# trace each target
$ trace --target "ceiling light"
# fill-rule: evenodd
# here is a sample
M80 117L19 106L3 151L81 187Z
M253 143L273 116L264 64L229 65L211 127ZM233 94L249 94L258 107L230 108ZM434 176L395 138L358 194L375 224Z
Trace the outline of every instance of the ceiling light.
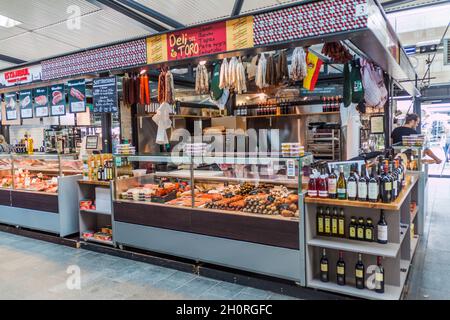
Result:
M146 73L148 71L146 69L142 69L140 72L140 75L142 75Z
M23 24L20 22L2 15L0 15L0 27L10 28L18 25Z

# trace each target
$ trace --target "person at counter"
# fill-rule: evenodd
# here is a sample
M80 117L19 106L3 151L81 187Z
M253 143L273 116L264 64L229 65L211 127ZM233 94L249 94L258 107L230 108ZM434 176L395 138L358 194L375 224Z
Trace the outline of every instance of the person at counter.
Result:
M6 140L4 136L2 135L0 135L0 153L9 153L9 146L6 142Z
M417 135L418 133L416 129L420 122L420 118L417 114L411 113L413 114L407 114L406 119L404 125L393 130L391 136L394 145L400 143L402 143L402 139L404 136ZM429 148L424 150L424 155L428 155L430 157L438 164L439 164L443 161L435 155Z

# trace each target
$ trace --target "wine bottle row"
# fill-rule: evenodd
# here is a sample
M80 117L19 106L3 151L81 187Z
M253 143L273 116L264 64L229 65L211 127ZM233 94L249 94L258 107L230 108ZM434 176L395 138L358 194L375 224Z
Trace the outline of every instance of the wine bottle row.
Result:
M326 169L322 168L320 174L316 171L311 174L308 186L308 196L314 198L326 198L355 201L362 201L390 203L396 200L406 183L406 169L403 164L401 159L397 159L391 160L379 158L378 165L372 166L370 177L367 175L368 171L367 165L362 165L359 174L356 165L351 167L350 175L347 179L344 174L343 166L340 166L338 176L333 165L330 174L327 173L328 167Z
M355 286L358 289L371 289L378 293L384 293L384 269L382 265L382 257L378 256L377 259L377 264L375 271L374 284L369 286L366 285L366 270L364 265L362 261L362 254L358 254L358 260L354 268ZM346 264L344 260L344 255L343 251L339 251L339 258L336 264L336 283L341 286L345 286L347 283L347 275ZM330 282L330 263L326 253L326 249L323 249L322 256L320 260L320 280L323 282Z
M388 226L383 211L381 211L380 219L378 222L376 230L376 239L375 236L375 227L371 218L364 219L362 216L358 218L353 216L350 221L347 232L346 229L346 221L344 209L333 208L332 211L329 207L325 208L319 207L317 211L316 220L316 231L318 236L327 236L372 242L376 241L382 244L388 244Z

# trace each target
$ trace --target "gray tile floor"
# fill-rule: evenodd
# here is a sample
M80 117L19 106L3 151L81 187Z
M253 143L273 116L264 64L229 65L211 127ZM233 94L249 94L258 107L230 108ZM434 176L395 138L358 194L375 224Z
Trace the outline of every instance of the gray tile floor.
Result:
M0 232L0 299L100 299L104 300L117 299L239 299L254 300L277 299L294 299L265 291L210 279L166 268L84 250L71 248ZM67 272L70 266L78 267L80 271L80 290L72 287L77 283L75 277Z
M429 200L426 220L425 225L425 234L421 239L419 244L409 278L408 293L405 299L416 300L428 299L439 300L450 300L450 179L433 178L429 180Z

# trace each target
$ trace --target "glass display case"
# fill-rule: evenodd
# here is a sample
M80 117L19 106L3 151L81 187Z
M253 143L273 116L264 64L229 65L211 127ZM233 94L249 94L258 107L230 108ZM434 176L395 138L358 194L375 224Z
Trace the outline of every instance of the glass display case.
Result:
M166 155L115 156L117 178L115 181L113 210L114 214L115 241L119 244L215 263L301 281L301 266L302 230L303 224L299 223L303 204L302 179L303 167L312 163L313 159L311 154L295 158L286 158L278 156L260 157L230 155L222 157L202 157L174 156ZM262 258L259 265L247 259L263 251L267 252L267 257ZM283 258L287 264L282 267L273 263ZM207 249L204 245L205 241L215 241ZM175 237L181 237L181 242L174 243ZM210 251L223 252L219 257ZM159 231L162 236L155 239ZM166 238L171 245L165 245ZM235 247L234 251L228 251Z

